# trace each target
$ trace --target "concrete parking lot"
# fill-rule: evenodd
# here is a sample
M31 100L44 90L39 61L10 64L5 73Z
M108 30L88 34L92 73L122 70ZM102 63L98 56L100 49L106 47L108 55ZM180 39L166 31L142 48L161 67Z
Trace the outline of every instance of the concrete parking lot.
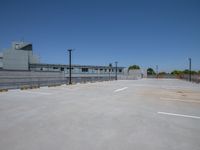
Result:
M200 85L179 80L171 79L144 79L142 80L131 80L103 82L82 84L54 87L49 88L45 87L39 89L25 90L11 90L7 92L0 93L0 149L3 150L92 150L131 150L135 149L142 150L200 150Z

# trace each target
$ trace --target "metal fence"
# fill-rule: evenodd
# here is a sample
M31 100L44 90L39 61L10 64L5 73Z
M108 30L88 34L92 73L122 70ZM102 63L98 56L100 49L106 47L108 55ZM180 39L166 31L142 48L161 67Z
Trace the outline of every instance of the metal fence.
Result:
M147 78L163 78L172 79L179 78L177 76L169 74L164 74L166 75L148 75Z
M200 75L192 75L191 78L191 82L200 83ZM181 79L189 81L189 75L185 74L187 75L181 75L180 78Z
M147 78L164 78L167 79L165 78L172 79L180 79L184 80L189 81L189 75L188 74L180 75L175 75L167 74L165 75L158 75L160 76L154 75L148 75ZM200 75L192 75L191 78L191 82L200 83Z
M16 72L9 71L5 72L0 72L0 89L16 89L25 87L30 88L45 86L55 86L69 83L69 77L65 77L65 75L61 73L57 73L47 72L46 73L42 72ZM113 76L91 76L83 75L85 76L80 76L76 75L75 77L72 77L72 82L73 84L78 83L94 82L101 81L106 81L113 80L116 78Z

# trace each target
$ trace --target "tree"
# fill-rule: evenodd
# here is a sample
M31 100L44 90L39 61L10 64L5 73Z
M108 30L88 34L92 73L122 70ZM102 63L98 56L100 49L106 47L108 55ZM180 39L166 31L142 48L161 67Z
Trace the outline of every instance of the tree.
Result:
M128 70L132 70L139 69L141 68L137 65L131 65L133 66L129 66Z
M168 73L164 72L159 72L159 75L166 75Z
M177 70L175 70L170 73L173 75L179 75L183 74L183 71Z
M152 68L148 68L147 70L147 74L150 75L155 75L156 74L154 70Z
M198 74L198 72L193 70L192 72L191 70L191 74L194 74L192 75L197 74Z
M187 69L186 69L182 72L185 74L189 74L191 72Z
M182 72L185 74L190 74L190 70L187 69ZM191 74L193 75L198 73L197 72L193 70L191 70Z
M173 75L179 75L188 74L186 75L190 74L190 70L186 69L182 71L180 70L175 70L170 73ZM191 72L192 75L197 74L198 74L198 72L193 70Z

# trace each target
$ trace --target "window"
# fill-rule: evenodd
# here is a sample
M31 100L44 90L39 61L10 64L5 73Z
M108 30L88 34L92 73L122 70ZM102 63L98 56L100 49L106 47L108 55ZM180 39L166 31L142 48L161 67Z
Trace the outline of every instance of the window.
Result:
M119 69L119 72L122 72L122 69Z
M63 71L64 71L64 68L62 66L60 70Z
M88 72L88 68L82 68L82 72Z

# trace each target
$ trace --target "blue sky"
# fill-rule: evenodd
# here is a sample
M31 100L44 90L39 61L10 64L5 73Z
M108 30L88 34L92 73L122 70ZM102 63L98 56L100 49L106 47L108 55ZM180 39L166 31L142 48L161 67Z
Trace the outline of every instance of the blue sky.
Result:
M75 48L72 59L74 64L97 65L107 65L112 62L118 61L120 66L128 66L133 64L137 64L144 68L159 66L159 71L170 71L174 69L188 69L188 57L192 57L193 69L200 70L200 0L107 0L45 0L0 0L0 49L9 47L12 41L21 40L32 42L35 54L40 54L41 62L46 63L57 63L64 64L68 63L67 52L67 48Z

